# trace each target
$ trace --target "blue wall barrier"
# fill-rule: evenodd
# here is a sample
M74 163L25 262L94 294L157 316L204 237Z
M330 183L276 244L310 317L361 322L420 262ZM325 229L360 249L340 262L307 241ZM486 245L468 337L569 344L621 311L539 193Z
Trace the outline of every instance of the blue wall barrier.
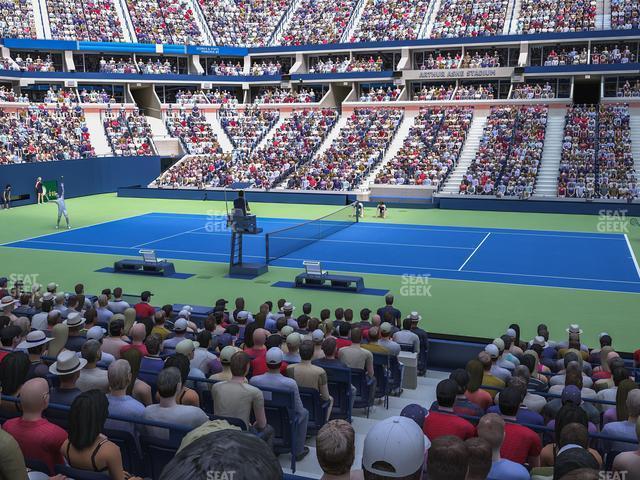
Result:
M334 205L346 205L356 200L356 195L351 193L327 194L300 192L253 191L249 189L245 191L249 202L277 203L317 204ZM137 187L123 187L118 189L118 197L175 199L188 200L210 200L221 201L225 200L225 191L219 190L171 189L164 189ZM230 190L226 192L227 199L231 200L236 197L236 191Z
M626 210L626 216L640 216L640 204L636 203L593 201L534 200L517 200L486 198L468 198L441 197L437 198L439 208L444 209L462 210L489 211L523 212L570 214L598 215L602 211L617 211Z
M59 180L60 176L64 176L66 198L113 192L125 185L146 185L158 177L161 172L160 156L146 156L144 157L99 157L86 159L7 165L0 166L0 184L3 190L7 183L12 185L12 196L31 195L28 199L13 202L16 206L35 202L34 186L37 177L42 177L43 181L52 180Z

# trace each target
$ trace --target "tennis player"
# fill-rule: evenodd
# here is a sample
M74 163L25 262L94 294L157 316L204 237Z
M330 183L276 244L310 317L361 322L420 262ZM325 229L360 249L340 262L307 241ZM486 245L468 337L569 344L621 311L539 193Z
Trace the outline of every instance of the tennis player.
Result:
M37 203L39 204L43 203L43 197L44 189L41 177L38 177L35 184L34 188L37 195Z
M54 201L57 205L58 209L58 213L56 229L60 229L59 228L60 221L62 216L64 216L67 224L67 229L70 229L69 218L64 197L65 193L64 185L63 181L63 177L61 177L60 188L60 193Z
M380 201L377 206L377 210L379 218L386 218L386 214L387 208L384 202L382 201Z
M11 196L12 188L10 184L6 184L5 188L3 192L3 199L2 197L3 203L3 208L5 209L9 209L10 207Z

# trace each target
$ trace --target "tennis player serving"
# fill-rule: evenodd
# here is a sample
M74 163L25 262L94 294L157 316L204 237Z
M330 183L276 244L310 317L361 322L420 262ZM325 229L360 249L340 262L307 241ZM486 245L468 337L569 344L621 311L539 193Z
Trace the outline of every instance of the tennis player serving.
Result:
M70 229L69 217L67 212L65 200L64 195L65 197L64 177L60 176L60 192L57 197L54 201L57 205L58 209L58 215L57 220L56 229L59 229L60 221L63 215L66 221L67 229Z

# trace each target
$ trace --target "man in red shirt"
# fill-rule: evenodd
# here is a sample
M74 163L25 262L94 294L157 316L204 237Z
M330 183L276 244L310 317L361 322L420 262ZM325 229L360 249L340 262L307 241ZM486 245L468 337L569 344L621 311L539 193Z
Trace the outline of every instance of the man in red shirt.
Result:
M155 310L149 303L150 298L152 293L148 291L144 291L141 295L141 302L137 303L134 307L136 311L136 318L147 318L151 317L155 314Z
M539 458L542 447L539 435L532 430L516 423L516 416L520 405L521 393L516 387L509 387L500 392L499 405L500 412L505 421L505 437L500 452L501 457L520 464L528 463L531 468L539 467Z
M55 464L63 464L64 460L60 451L62 445L69 435L63 429L43 418L41 413L49 406L49 389L47 381L42 378L35 378L26 382L22 387L20 394L23 416L5 421L3 429L13 436L19 445L25 458L45 462L53 476Z
M428 438L432 441L441 436L452 435L457 437L464 441L465 440L476 436L476 429L469 421L455 415L453 409L458 389L457 383L451 379L442 380L437 386L436 391L438 406L430 411L424 422L423 431Z
M338 351L342 348L352 345L352 341L349 338L350 331L351 325L345 322L341 322L343 323L339 323L338 330L339 337L336 339L337 349Z

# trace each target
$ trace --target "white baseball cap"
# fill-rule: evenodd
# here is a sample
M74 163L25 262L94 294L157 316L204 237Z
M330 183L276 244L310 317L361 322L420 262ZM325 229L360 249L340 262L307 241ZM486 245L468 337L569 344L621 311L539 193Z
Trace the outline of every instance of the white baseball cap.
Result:
M283 360L283 353L281 349L277 347L272 347L267 351L266 356L266 363L269 365L273 365L280 364Z
M378 422L369 430L364 442L362 465L366 471L388 478L399 478L411 475L420 470L424 463L425 452L431 445L429 440L413 419L399 416L394 416ZM393 471L382 470L374 467L378 462L384 462L392 467Z
M493 358L497 358L499 356L499 352L498 348L494 343L487 345L484 350L487 353Z
M89 329L86 334L86 338L89 340L90 339L95 339L93 340L101 341L104 337L104 336L107 332L105 329L99 326L94 326Z
M323 341L324 339L324 333L322 330L318 329L317 329L312 332L312 340L317 343L319 343Z
M188 324L187 320L183 318L179 318L174 324L174 331L180 332L185 331L187 330Z

